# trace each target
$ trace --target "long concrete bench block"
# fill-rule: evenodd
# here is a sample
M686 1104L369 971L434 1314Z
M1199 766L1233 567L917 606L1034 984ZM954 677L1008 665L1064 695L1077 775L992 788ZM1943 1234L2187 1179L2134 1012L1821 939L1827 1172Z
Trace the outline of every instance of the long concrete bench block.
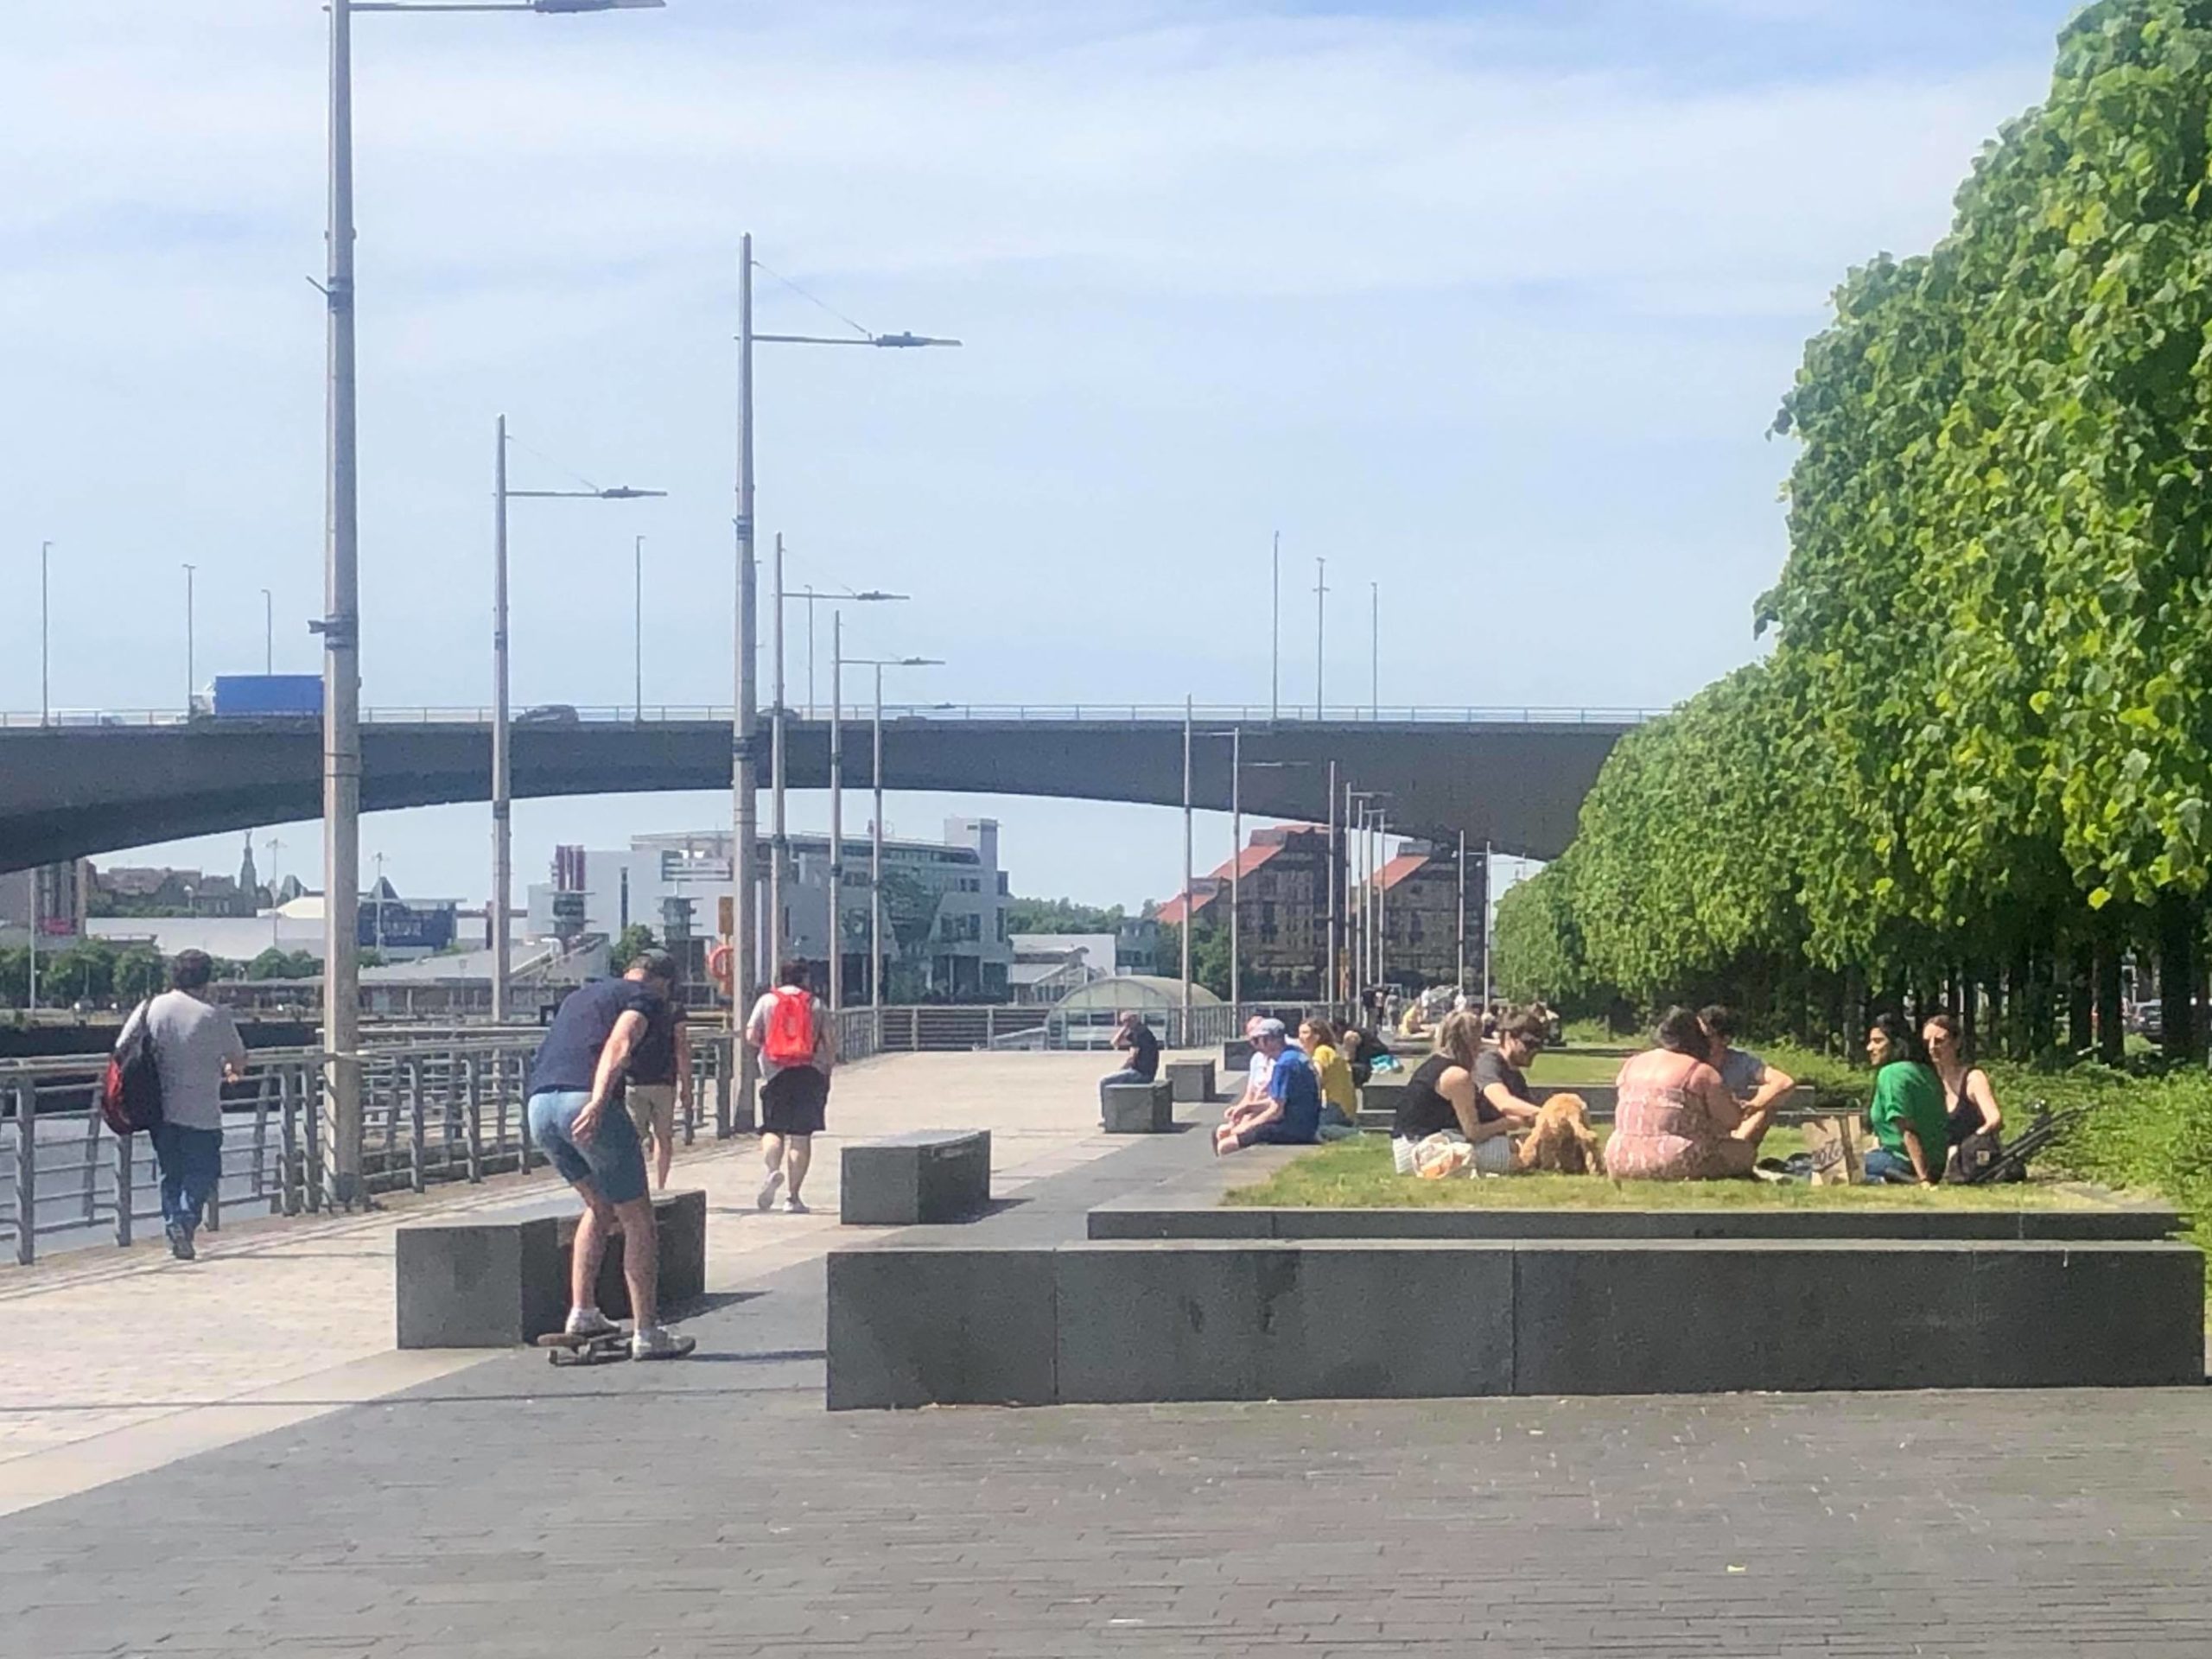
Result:
M1227 1041L1223 1045L1221 1067L1224 1075L1240 1078L1248 1073L1254 1048L1249 1039L1240 1039Z
M397 1345L403 1349L436 1347L492 1347L528 1343L564 1324L569 1307L574 1236L582 1214L569 1199L550 1199L478 1216L408 1223L395 1232ZM654 1210L658 1254L658 1292L662 1308L672 1311L704 1295L706 1258L706 1203L703 1191L688 1190L657 1195ZM619 1234L609 1241L597 1283L599 1306L610 1318L628 1319L631 1312L623 1268L624 1241Z
M2024 1211L1960 1210L1518 1210L1446 1206L1412 1209L1365 1209L1224 1207L1216 1191L1193 1184L1187 1192L1158 1189L1101 1205L1086 1217L1091 1239L1245 1236L1294 1240L1777 1240L1810 1243L1891 1239L1929 1242L2156 1242L2179 1232L2184 1219L2171 1210L2126 1206Z
M1416 1255L1384 1247L1313 1251L1231 1243L1179 1249L1141 1246L1058 1251L1058 1398L1065 1403L1333 1398L1408 1398L1508 1392L1511 1382L1510 1255L1499 1251L1481 1261Z
M2202 1254L2182 1243L1637 1241L1255 1242L1179 1240L1068 1245L1052 1251L868 1251L866 1310L855 1299L849 1271L832 1257L829 1359L831 1403L842 1407L1030 1399L1046 1384L1059 1402L2056 1386L2182 1386L2203 1382ZM1049 1256L1050 1294L1039 1276L1039 1256Z
M1171 1060L1166 1063L1166 1079L1171 1086L1173 1101L1179 1103L1201 1103L1211 1102L1215 1097L1217 1087L1217 1071L1214 1061L1183 1061Z
M1047 1249L864 1250L833 1251L827 1260L828 1408L912 1408L941 1402L1048 1404L1056 1399L1055 1277L1052 1252Z
M1154 1082L1105 1085L1102 1090L1102 1127L1107 1134L1163 1134L1173 1130L1174 1096L1172 1084L1166 1079Z
M987 1210L990 1201L990 1136L988 1131L918 1131L846 1146L842 1151L840 1177L840 1220L846 1224L896 1226L942 1224L964 1219Z

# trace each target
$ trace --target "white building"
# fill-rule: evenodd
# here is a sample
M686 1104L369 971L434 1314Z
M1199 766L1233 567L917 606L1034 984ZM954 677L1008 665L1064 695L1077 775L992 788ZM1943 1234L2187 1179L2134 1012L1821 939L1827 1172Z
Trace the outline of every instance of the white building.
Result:
M1014 954L1010 975L1013 1000L1020 1003L1057 1003L1071 992L1096 980L1114 976L1119 970L1116 935L1071 935L1014 934L1010 940Z
M885 1001L1004 1001L1014 957L1005 925L1007 880L998 863L998 823L991 819L948 819L943 842L886 839L884 851ZM532 938L582 931L617 937L629 925L645 925L697 972L704 943L721 937L721 910L731 890L729 833L721 830L636 837L626 850L564 849L556 861L570 872L569 889L547 881L529 887L526 930ZM794 836L790 843L791 872L784 893L785 950L825 974L829 956L829 843L826 836ZM863 833L845 836L840 905L843 984L849 1001L868 996L871 845ZM760 906L765 911L770 846L760 845Z

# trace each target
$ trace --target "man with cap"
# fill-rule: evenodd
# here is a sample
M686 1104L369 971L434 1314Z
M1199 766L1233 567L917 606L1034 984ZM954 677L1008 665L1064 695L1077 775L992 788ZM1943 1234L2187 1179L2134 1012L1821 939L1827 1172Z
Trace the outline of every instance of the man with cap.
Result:
M1258 1102L1235 1106L1214 1136L1217 1154L1230 1153L1259 1144L1313 1144L1318 1142L1322 1103L1319 1077L1303 1052L1289 1042L1286 1027L1280 1020L1267 1019L1258 1021L1253 1037L1256 1051L1268 1059L1269 1072L1266 1093Z
M658 1234L641 1144L623 1096L630 1063L654 1023L664 1020L678 972L667 952L648 950L633 959L624 976L585 985L563 1001L532 1063L527 1116L532 1138L582 1199L586 1210L573 1243L572 1306L565 1328L573 1336L600 1335L617 1329L598 1307L596 1287L607 1240L618 1229L624 1236L623 1267L633 1319L632 1357L642 1360L677 1357L691 1351L693 1339L674 1336L658 1323Z

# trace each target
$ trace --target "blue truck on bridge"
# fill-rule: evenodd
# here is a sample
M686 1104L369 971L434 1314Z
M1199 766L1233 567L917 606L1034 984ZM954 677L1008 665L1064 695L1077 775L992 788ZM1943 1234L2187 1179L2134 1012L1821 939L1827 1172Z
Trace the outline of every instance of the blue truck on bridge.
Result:
M323 709L323 683L321 676L299 674L216 676L207 701L207 712L216 718L276 718L320 717Z

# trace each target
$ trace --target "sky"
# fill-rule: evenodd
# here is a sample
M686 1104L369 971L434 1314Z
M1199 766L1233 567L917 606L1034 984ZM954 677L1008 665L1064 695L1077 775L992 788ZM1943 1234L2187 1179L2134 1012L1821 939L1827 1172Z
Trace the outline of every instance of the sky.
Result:
M632 537L645 537L647 702L728 702L737 235L756 235L758 327L794 333L909 329L962 338L957 353L760 349L756 441L760 529L787 537L791 582L887 588L913 598L850 613L853 654L940 658L904 694L964 702L1266 701L1269 537L1282 535L1284 700L1313 696L1314 560L1327 559L1330 698L1428 704L1664 707L1755 653L1751 611L1787 551L1778 490L1794 452L1766 429L1847 267L1936 240L1975 151L2044 91L2068 0L1500 0L1492 3L672 0L667 10L574 17L361 16L355 37L364 702L373 709L487 703L493 423L508 416L516 488L627 483L669 491L665 501L517 503L512 536L516 703L629 701ZM38 708L38 544L53 541L53 702L61 709L174 708L188 693L183 563L195 564L193 680L262 666L266 588L278 671L316 671L321 544L325 21L315 0L24 7L0 63L0 709ZM1180 814L1155 808L906 794L886 811L895 834L929 835L950 813L995 813L1016 892L1135 906L1180 884ZM480 804L372 816L362 839L402 893L482 901L488 878L488 810ZM517 884L543 878L553 845L725 823L727 797L708 793L517 803ZM234 868L237 836L110 857ZM317 829L275 825L280 869L318 880ZM1202 826L1202 861L1228 855L1226 819ZM1370 664L1370 583L1379 584L1383 650ZM825 798L807 795L795 823L826 823Z

